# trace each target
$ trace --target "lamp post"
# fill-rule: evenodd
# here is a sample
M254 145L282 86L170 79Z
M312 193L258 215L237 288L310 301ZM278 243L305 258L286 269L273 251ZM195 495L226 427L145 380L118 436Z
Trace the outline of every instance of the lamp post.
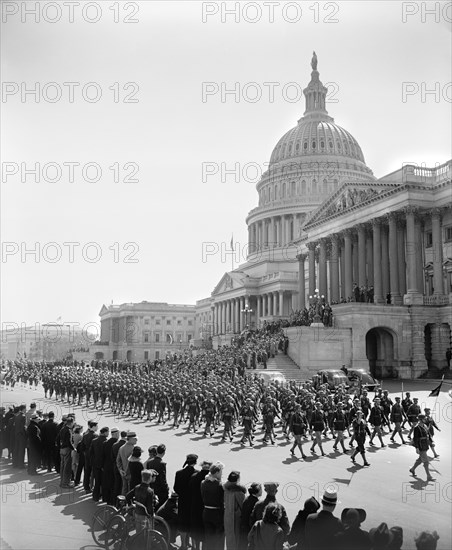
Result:
M315 289L315 294L309 296L310 303L314 304L315 309L315 313L313 322L317 324L321 323L321 307L324 296L319 294L319 289Z
M241 310L241 314L242 312L245 316L245 328L249 328L248 325L248 314L252 315L253 311L249 306L250 305L246 304L244 309Z

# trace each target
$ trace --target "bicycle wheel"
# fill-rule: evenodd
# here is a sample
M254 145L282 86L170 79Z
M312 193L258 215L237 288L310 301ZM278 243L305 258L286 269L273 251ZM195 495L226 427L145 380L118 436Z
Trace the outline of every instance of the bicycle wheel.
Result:
M163 536L160 532L153 530L145 529L130 537L126 541L125 546L125 550L168 550L168 546Z
M167 522L161 517L157 515L155 516L154 517L154 530L159 532L164 538L167 544L169 544L170 534L170 528Z
M105 537L105 546L106 550L119 550L123 547L123 543L127 535L127 530L126 521L124 517L120 515L116 515L110 519L107 527Z
M94 542L99 546L104 546L105 540L105 535L107 528L108 523L111 519L119 511L113 506L107 505L97 510L93 516L91 527L91 532Z

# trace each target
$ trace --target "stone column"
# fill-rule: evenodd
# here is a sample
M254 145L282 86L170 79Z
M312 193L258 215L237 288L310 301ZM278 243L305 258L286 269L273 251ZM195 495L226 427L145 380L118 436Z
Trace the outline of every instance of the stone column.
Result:
M306 254L298 254L297 258L299 262L299 274L298 283L299 281L298 290L299 294L298 305L298 309L302 310L306 307L305 284L305 264Z
M314 295L316 287L316 281L315 258L315 249L317 243L313 242L307 244L308 250L309 274L308 279L309 291L309 295Z
M252 226L250 225L248 225L248 251L250 251L252 246Z
M358 280L357 282L360 287L367 285L366 270L366 232L364 224L359 224L358 227Z
M351 229L346 229L344 232L344 275L345 299L348 300L352 295L353 282L352 278L353 274L352 257L352 237L353 233Z
M226 332L230 331L231 319L231 300L227 300L226 305Z
M432 222L432 240L433 262L433 279L434 295L444 295L443 270L443 265L442 267L443 259L442 241L441 228L441 212L439 208L435 208L430 211Z
M286 217L287 216L283 215L281 217L281 234L282 246L284 246L287 242L287 235L286 228L287 230L286 223Z
M346 297L345 296L345 250L343 242L341 238L339 242L339 246L340 258L339 256L340 264L340 298Z
M397 214L393 212L388 213L389 227L389 255L390 281L391 303L394 305L401 305L402 302L400 292L399 285L398 264L397 223Z
M241 313L240 314L240 330L243 330L245 327L245 314ZM246 300L244 295L243 297L240 298L240 310L246 309L245 308Z
M214 304L212 310L212 319L213 329L212 334L215 335L217 334L217 304Z
M359 269L359 263L358 242L358 238L354 228L353 227L352 238L352 267L353 273L352 278L352 282L356 282L358 285Z
M273 307L272 305L273 316L276 316L277 314L278 295L278 292L276 291L274 292L273 293Z
M282 316L284 315L284 295L283 290L280 290L279 293L279 315Z
M383 294L382 281L382 277L381 236L381 224L380 219L372 219L373 235L373 267L374 295L374 303L381 304L385 302Z
M277 245L277 224L276 217L273 216L271 219L272 235L272 245L274 249Z
M423 245L424 241L422 229L422 221L419 215L415 217L415 241L417 249L416 262L416 268L417 287L419 292L424 296L424 261L423 257L424 253L424 247Z
M340 302L339 277L339 236L335 234L331 236L332 249L331 247L330 275L331 279L331 302Z
M260 326L261 310L261 305L262 297L258 295L257 297L256 295L256 327L258 330Z
M382 284L382 288L384 303L386 303L386 294L390 291L389 282L389 265L388 242L388 233L386 224L382 222L381 229L381 262Z
M294 240L298 237L299 231L298 216L297 214L293 214L293 240Z
M418 250L421 243L416 241L415 220L415 214L417 209L412 207L405 207L406 227L406 248L407 270L407 294L418 294L419 291L418 286L417 274L416 272L418 260L417 261Z
M319 246L319 294L324 296L326 301L328 301L327 292L327 248L326 250L327 244L326 239L321 239Z
M373 272L374 274L373 251L373 244L372 231L368 230L366 234L366 253L367 271L366 273L367 283L369 287L374 285Z
M405 260L405 230L403 221L399 217L397 224L397 237L398 253L398 257L399 265L398 263L399 285L399 289L403 302L403 297L406 292L406 272L407 270Z

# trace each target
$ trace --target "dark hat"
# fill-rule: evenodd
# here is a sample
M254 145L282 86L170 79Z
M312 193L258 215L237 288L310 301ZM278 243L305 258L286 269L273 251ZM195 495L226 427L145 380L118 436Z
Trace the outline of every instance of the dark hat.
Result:
M187 465L195 465L198 459L198 455L191 453L186 456L186 459L183 465L184 468Z
M338 503L337 496L337 492L335 491L328 491L328 490L324 492L324 493L321 500L322 504L327 505L335 505Z
M237 482L240 477L240 472L238 471L231 471L231 472L228 477L228 481L231 482Z
M341 520L344 524L344 520L346 523L346 517L349 511L353 511L358 513L359 519L359 523L363 523L365 521L366 517L366 513L364 509L356 508L346 508L342 511L341 516Z
M30 419L36 421L42 419L38 416L40 415L38 415L34 413L34 414L31 415Z
M379 545L383 547L389 544L393 541L394 535L388 528L387 524L383 522L376 528L370 529L369 534L371 541L377 549Z
M108 427L105 427L101 428L100 432L101 434L104 433L109 432L109 428Z

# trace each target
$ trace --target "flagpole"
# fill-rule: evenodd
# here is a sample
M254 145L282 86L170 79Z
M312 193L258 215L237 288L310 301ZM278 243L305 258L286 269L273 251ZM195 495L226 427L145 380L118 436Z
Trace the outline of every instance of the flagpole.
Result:
M231 251L232 249L231 259L232 269L230 270L234 271L234 247L233 234L232 232L231 241Z

